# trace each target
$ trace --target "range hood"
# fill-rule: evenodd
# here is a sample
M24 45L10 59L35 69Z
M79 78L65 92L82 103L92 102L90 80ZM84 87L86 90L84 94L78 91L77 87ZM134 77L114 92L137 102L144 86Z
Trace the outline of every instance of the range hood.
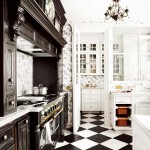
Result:
M46 52L40 48L34 45L30 42L20 36L17 38L17 50L30 55L34 57L55 57L49 53Z

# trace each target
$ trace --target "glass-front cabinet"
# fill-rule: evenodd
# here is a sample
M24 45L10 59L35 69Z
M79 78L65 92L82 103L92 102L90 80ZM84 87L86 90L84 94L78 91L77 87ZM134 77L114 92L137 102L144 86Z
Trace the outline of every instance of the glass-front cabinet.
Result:
M113 53L113 79L115 81L150 81L150 28L148 27L114 27L113 30L113 43L112 47Z
M82 44L81 42L80 47L80 73L83 75L96 75L100 74L100 68L99 68L100 66L98 62L99 62L100 52L99 48L99 44L97 43L90 43Z

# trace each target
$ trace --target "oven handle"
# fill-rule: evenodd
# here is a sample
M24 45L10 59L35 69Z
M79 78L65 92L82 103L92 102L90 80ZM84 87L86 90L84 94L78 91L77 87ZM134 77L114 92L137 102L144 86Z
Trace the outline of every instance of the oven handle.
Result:
M48 121L46 121L50 123L51 122L55 119L53 118L52 118ZM45 128L45 127L45 124L40 126L42 130L43 129Z
M63 107L53 118L54 119L63 111Z

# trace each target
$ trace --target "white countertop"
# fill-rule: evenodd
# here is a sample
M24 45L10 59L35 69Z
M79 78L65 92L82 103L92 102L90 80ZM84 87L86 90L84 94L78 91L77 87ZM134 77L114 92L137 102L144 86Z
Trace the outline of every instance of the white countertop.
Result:
M18 118L30 112L31 108L17 108L17 111L8 115L4 117L0 117L0 127L1 127L6 124L13 121Z
M69 92L66 91L63 91L58 94L61 95L61 96Z
M117 95L121 95L119 94L124 95L150 95L150 92L112 92L111 94Z
M135 122L142 128L146 135L147 134L150 138L150 115L133 115L132 117Z

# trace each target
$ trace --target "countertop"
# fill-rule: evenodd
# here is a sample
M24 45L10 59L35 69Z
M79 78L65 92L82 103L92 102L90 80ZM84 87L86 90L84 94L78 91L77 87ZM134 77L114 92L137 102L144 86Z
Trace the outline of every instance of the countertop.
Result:
M31 110L31 108L17 108L17 111L8 115L4 117L0 117L0 127L1 127L6 124L13 121L18 118L30 112Z
M105 88L97 87L81 87L81 91L83 89L100 89L101 90Z
M150 92L138 92L134 91L136 92L113 92L110 94L119 95L150 95Z
M146 134L150 137L150 115L133 115L132 118L143 130L145 133Z

